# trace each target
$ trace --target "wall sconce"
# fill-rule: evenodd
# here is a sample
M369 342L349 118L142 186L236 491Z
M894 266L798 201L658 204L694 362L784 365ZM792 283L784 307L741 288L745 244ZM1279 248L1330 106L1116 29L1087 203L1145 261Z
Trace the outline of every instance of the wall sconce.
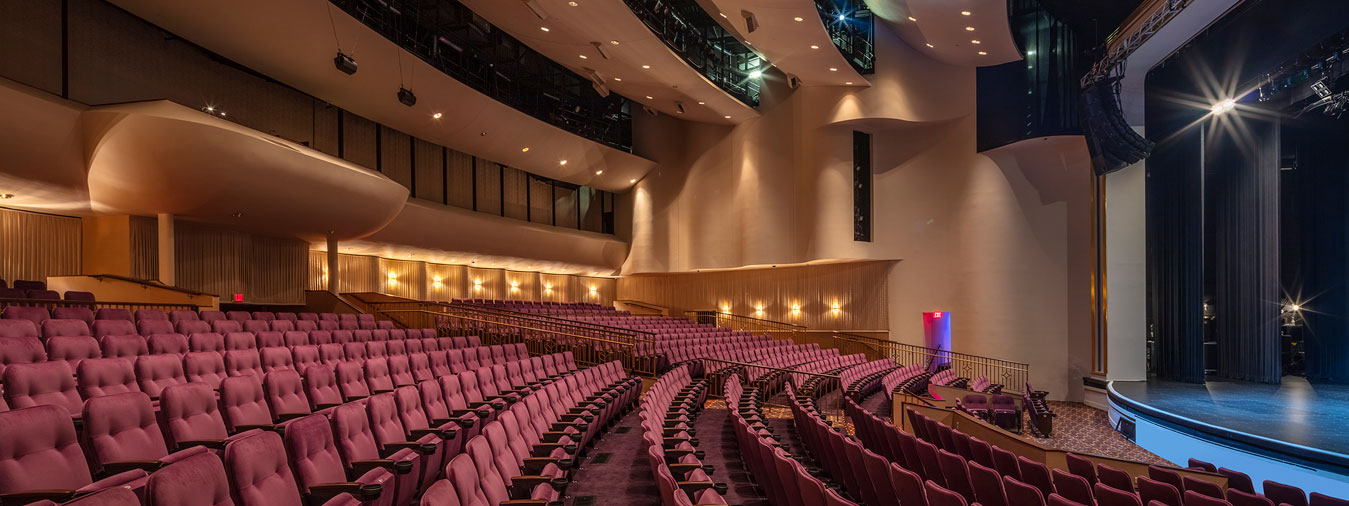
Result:
M729 314L731 309L729 304L724 302L721 306L721 313L725 314Z
M440 288L442 285L442 279L439 275L435 275L434 277L433 275L433 286L436 288Z
M834 316L839 316L841 312L841 303L835 300L831 307L831 311Z
M791 307L791 313L793 317L799 316L800 312L800 307L799 303L793 303Z
M519 290L519 282L516 280L511 280L510 282L509 280L510 290L512 292L518 292Z
M549 282L545 282L544 285L544 294L547 295L551 295L552 293L552 284Z
M593 285L592 284L589 288L589 294L592 298L593 297L597 296L597 287Z
M480 279L474 279L473 283L475 292L478 292L482 290L482 280Z
M392 271L388 271L386 275L388 280L387 282L389 286L393 286L397 284L397 274Z
M764 312L764 308L762 304L756 304L755 307L755 315L758 316L762 316Z

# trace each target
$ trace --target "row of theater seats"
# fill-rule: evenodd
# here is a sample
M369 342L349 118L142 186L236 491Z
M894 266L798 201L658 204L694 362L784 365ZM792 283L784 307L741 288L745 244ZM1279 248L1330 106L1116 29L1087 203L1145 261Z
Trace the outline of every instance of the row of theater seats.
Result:
M1273 506L1277 505L1300 506L1349 506L1349 500L1334 497L1316 492L1308 494L1299 487L1265 479L1262 483L1262 492L1257 494L1252 480L1247 474L1190 457L1186 468L1219 474L1228 478L1227 500L1234 506Z
M26 320L45 332L47 322L52 319L64 322L82 321L94 333L125 332L128 328L133 333L148 335L153 333L236 332L339 330L393 330L397 326L390 320L376 320L370 314L285 313L230 311L231 312L174 310L167 314L160 310L143 309L133 312L123 308L100 308L96 311L87 306L64 306L54 307L10 305L4 308L0 321L7 325Z
M520 392L523 398L487 421L480 432L466 440L462 452L450 459L444 469L445 478L433 482L421 497L421 506L474 506L478 505L539 506L559 504L570 480L569 474L578 448L590 444L635 405L641 393L641 381L624 373L620 362L610 362L585 370L593 373L586 381L574 384L568 377L567 387L551 390L556 383L542 389Z
M12 288L4 279L0 279L0 299L24 299L28 301L62 301L62 294L52 290L47 289L45 282L24 280L14 280ZM94 296L91 292L75 291L65 291L63 299L67 301L90 302L94 301ZM30 302L15 300L0 302L0 305L20 305L26 304Z
M714 466L703 464L704 451L697 449L698 441L694 425L705 404L708 384L706 380L693 381L686 366L681 366L665 373L654 383L642 400L639 412L648 461L663 504L669 505L686 504L727 504L724 496L728 487L725 483L715 483L711 477L715 471Z
M820 479L822 472L819 468L806 467L804 456L790 454L783 447L780 436L774 434L761 410L763 392L758 389L745 390L737 377L733 375L724 382L725 399L731 412L738 449L751 477L766 494L770 504L790 506L857 506L855 502L849 500L839 493L838 489Z
M0 413L0 501L17 505L42 497L64 500L79 495L83 505L100 489L130 489L141 502L152 505L282 505L319 504L405 505L440 478L444 463L460 453L478 425L506 416L506 408L523 423L515 434L542 440L558 429L556 409L583 399L593 406L614 398L594 394L616 384L631 396L633 382L613 363L577 372L567 354L556 359L563 369L525 372L509 379L514 388L474 401L458 394L458 378L447 376L311 411L301 390L291 396L302 405L293 416L278 423L228 427L216 406L215 392L202 382L168 386L157 418L146 394L134 392L98 397L86 403L85 427L78 435L69 418L55 406L39 406ZM575 452L585 426L579 423L564 431L572 440L540 446L546 451ZM608 408L611 414L625 405L617 402Z
M1013 397L1005 395L968 394L957 400L957 408L967 413L992 423L1006 429L1019 431L1021 427L1021 412L1017 407Z
M886 358L877 360L854 366L839 372L841 387L845 394L853 398L858 399L865 397L880 388L882 379L891 372L899 368L895 360Z
M906 411L916 433L912 435L877 417L849 399L845 401L845 412L854 423L857 437L867 449L873 449L894 463L956 494L964 501L989 506L1043 506L1047 504L1065 506L1273 506L1289 499L1300 506L1308 506L1306 495L1296 488L1270 481L1265 482L1266 493L1275 492L1277 501L1255 493L1249 477L1231 470L1219 473L1229 478L1227 490L1209 481L1179 474L1176 470L1154 465L1148 466L1148 476L1133 477L1125 471L1071 453L1067 455L1068 470L1053 469L950 427L912 410ZM1313 493L1313 501L1322 506L1346 506L1343 501Z

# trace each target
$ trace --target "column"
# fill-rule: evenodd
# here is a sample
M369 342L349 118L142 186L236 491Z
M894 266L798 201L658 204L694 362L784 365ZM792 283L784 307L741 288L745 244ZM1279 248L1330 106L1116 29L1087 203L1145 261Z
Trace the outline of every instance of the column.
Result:
M166 286L175 286L175 271L176 267L175 254L174 215L166 213L159 213L157 230L158 236L157 244L158 252L158 280Z
M339 280L340 277L339 246L337 239L330 234L327 238L327 290L334 294L338 294L340 289Z

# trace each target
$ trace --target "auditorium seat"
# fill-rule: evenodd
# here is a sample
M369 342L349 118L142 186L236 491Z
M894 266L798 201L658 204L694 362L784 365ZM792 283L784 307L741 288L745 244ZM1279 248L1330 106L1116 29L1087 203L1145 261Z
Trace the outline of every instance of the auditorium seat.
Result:
M183 356L183 370L188 382L197 382L204 383L214 390L218 390L221 382L229 375L225 366L222 353L218 352L206 351L202 352L192 352Z
M45 320L41 322L41 331L43 339L50 339L54 337L67 337L92 336L88 326L83 320L75 319L53 319Z
M1309 494L1309 506L1349 506L1349 500L1333 497L1317 492L1313 492Z
M60 293L52 290L26 290L25 293L26 298L32 300L47 300L58 301L62 299Z
M230 506L234 505L224 467L218 455L213 452L203 452L180 460L150 475L145 490L146 506Z
M167 445L175 451L195 446L201 446L215 450L223 450L227 441L236 436L231 436L225 424L223 416L219 409L216 392L204 383L185 383L165 388L161 395L160 415L163 420ZM246 431L240 435L246 435L251 433Z
M1224 491L1222 487L1214 483L1208 481L1202 480L1188 476L1184 476L1182 481L1184 488L1187 492L1193 491L1217 499L1225 499Z
M120 320L122 319L110 320L99 319L94 321L93 332L95 337L102 337L110 335L141 335L136 326L129 320Z
M223 320L227 320L227 318L223 312L216 310L203 310L199 312L199 317L201 320L211 322Z
M136 373L137 381L141 391L152 399L158 400L163 389L169 386L180 384L187 382L183 367L182 359L177 355L150 355L137 358L133 365Z
M1155 501L1167 506L1183 506L1183 499L1179 488L1169 483L1152 479L1152 478L1140 476L1137 480L1138 493L1142 502L1149 504Z
M348 403L335 408L330 416L335 440L348 475L363 475L373 469L380 468L393 471L395 475L395 504L409 504L418 491L421 475L422 449L421 445L392 448L382 453L378 446L364 406L354 403Z
M86 359L96 359L102 356L98 341L91 337L85 336L59 336L46 339L47 361L63 361L74 371L78 374L80 362Z
M1009 506L1047 506L1043 495L1039 488L1027 484L1010 476L1005 476L1002 478L1005 491L1007 495Z
M277 423L309 415L313 413L311 406L303 385L301 376L292 369L267 372L263 379L263 388L266 401L272 415L272 423Z
M231 376L221 382L220 401L223 418L230 433L234 434L253 429L271 430L274 426L274 419L265 399L260 375Z
M1234 506L1276 506L1271 500L1264 496L1252 493L1245 492L1234 488L1228 488L1226 491L1226 499ZM1100 506L1107 506L1103 504Z
M1223 499L1217 498L1194 491L1187 490L1183 496L1183 501L1185 506L1230 506L1232 504Z
M288 425L283 438L290 465L294 472L301 491L305 496L307 504L322 503L338 493L348 493L362 499L362 504L374 506L392 506L395 499L395 476L392 470L376 466L349 480L334 438L329 420L325 416L311 415L293 421Z
M1235 489L1248 494L1254 494L1253 482L1247 474L1223 467L1218 467L1217 473L1228 478L1228 489Z
M171 310L168 314L169 320L175 324L184 321L200 321L201 319L197 311L189 310Z
M1110 487L1130 493L1135 493L1135 488L1133 478L1126 472L1104 464L1097 465L1097 472L1100 482Z
M62 295L63 299L67 301L92 302L96 301L96 297L92 292L82 291L65 291Z
M225 337L218 333L206 331L207 332L196 332L188 334L188 346L190 352L211 352L223 355L226 350Z
M271 432L264 431L257 434L232 441L225 449L224 462L237 506L304 506L304 502L298 485L287 461L287 456L280 436ZM319 504L327 506L345 506L361 504L359 500L347 493L341 493Z
M87 326L91 327L94 320L94 313L91 308L83 306L63 306L51 309L51 317L57 319L77 319L85 322Z
M10 410L15 410L37 406L52 406L64 410L68 417L75 419L80 418L83 402L77 390L73 373L65 362L37 362L25 364L13 364L6 367L0 381L4 386L3 397Z
M224 355L224 360L227 372L229 376L255 375L260 379L264 373L259 355L257 350L247 349L243 350L227 350Z
M925 490L930 506L968 506L966 499L960 494L942 487L931 481L925 482Z
M123 320L129 322L133 322L132 314L129 310L122 308L99 308L95 314L95 320Z
M257 345L256 339L253 334L244 332L229 332L224 334L224 345L226 350L257 350ZM217 329L216 333L220 333Z
M1090 506L1095 504L1091 486L1086 478L1057 469L1051 471L1055 493L1067 499L1077 503Z
M174 322L174 330L178 333L189 336L196 333L210 333L214 332L209 322L196 319L182 320Z
M310 402L312 412L335 407L343 403L343 396L338 387L335 371L326 367L312 367L303 371L302 376L304 380L306 395Z
M343 402L351 402L368 398L371 393L364 376L364 368L362 363L355 361L340 362L335 369L336 378L338 389L342 396Z
M32 322L35 328L40 328L43 322L51 317L47 308L36 306L19 306L11 305L5 307L2 314L4 319L17 320L26 320Z
M174 325L166 319L160 319L152 318L150 319L138 319L136 323L136 328L139 334L146 336L150 336L156 334L167 334L175 332Z
M185 335L171 332L169 333L157 333L151 334L146 337L146 341L148 350L151 355L160 355L165 354L178 356L180 357L190 350L188 339Z
M103 475L111 475L134 469L152 472L166 465L206 450L202 447L192 447L171 454L166 444L149 397L140 392L129 392L121 394L91 398L84 404L82 440L87 442L86 453L96 473Z
M440 437L432 433L417 435L411 434L399 419L397 406L392 392L374 394L367 399L366 408L375 442L384 455L401 448L418 448L421 454L421 462L418 468L420 474L419 483L431 483L439 474L448 456L447 449Z
M144 337L134 334L107 335L99 337L101 351L103 358L124 358L132 361L137 357L149 354L147 341Z
M1096 465L1090 460L1072 453L1068 451L1065 455L1069 472L1085 479L1089 485L1093 485L1098 481L1096 471Z
M263 374L275 371L294 370L292 353L289 348L283 347L267 347L259 350L260 360Z
M77 369L77 391L81 398L88 399L100 396L120 394L127 392L140 392L132 361L122 358L102 358L100 359L87 359L80 362Z
M975 462L969 462L969 469L971 482L976 502L983 506L1009 506L1000 473L995 470Z
M211 330L214 332L228 335L229 333L242 332L243 330L242 326L239 321L224 319L220 319L218 320L210 320Z
M6 501L21 503L44 499L62 501L84 494L110 488L126 487L132 489L142 489L149 475L140 469L121 472L95 482L91 476L73 424L67 410L58 406L40 405L0 413L0 444L0 494L7 494Z
M1290 506L1308 506L1307 494L1301 489L1297 487L1270 480L1264 480L1262 484L1263 494L1277 505L1286 504Z

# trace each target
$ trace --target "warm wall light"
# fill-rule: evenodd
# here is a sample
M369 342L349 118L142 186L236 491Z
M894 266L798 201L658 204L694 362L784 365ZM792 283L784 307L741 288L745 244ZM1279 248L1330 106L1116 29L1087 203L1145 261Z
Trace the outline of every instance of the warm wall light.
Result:
M730 305L726 303L723 303L720 308L722 313L730 313Z
M791 307L791 312L792 316L799 316L800 312L800 307L799 303L793 303Z
M438 288L442 287L442 280L441 276L437 275L433 276L433 287Z
M593 285L592 284L589 288L589 294L592 298L593 297L597 296L597 287Z
M397 274L396 273L392 271L388 271L387 274L387 278L391 279L392 280L397 278Z
M838 316L841 312L841 306L840 302L836 300L832 303L831 310L834 316Z
M755 315L758 316L762 316L764 312L764 308L762 304L756 304L755 307Z

